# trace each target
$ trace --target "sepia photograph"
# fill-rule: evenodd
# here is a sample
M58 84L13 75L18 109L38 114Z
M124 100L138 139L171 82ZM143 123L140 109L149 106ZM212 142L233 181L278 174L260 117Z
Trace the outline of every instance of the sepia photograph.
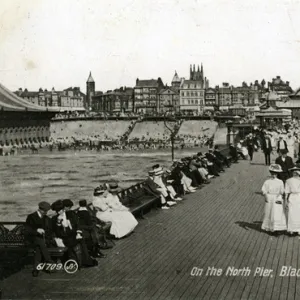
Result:
M172 300L300 300L300 0L0 0L0 299L45 300L67 299Z

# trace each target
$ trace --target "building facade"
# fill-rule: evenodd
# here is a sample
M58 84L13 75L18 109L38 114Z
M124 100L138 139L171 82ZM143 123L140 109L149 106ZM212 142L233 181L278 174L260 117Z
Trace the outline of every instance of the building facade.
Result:
M205 105L206 109L213 109L214 107L218 105L218 100L216 90L212 88L207 88L205 91Z
M203 66L201 63L201 70L198 64L197 71L194 64L190 66L190 76L189 80L183 79L180 86L180 111L184 114L191 114L196 115L203 114L205 107L205 89L209 89L209 84L208 80L204 76Z
M284 82L281 78L280 76L276 76L276 78L274 78L273 77L272 82L268 82L268 87L269 91L273 91L277 93L282 99L282 100L286 99L289 95L293 93L293 91L291 87L289 81Z
M161 89L164 89L164 85L160 77L156 81L155 79L145 80L141 80L137 79L136 84L134 88L134 112L139 113L152 114L159 113L159 94Z
M95 96L92 97L92 107L93 111L113 114L114 113L124 113L133 112L134 108L133 95L134 97L133 88L127 87L123 87L114 90L110 90L104 93L100 92L96 92Z
M21 88L14 93L29 102L34 104L46 107L60 107L64 109L75 109L83 110L85 101L85 94L81 92L79 87L70 87L62 91L56 91L53 87L51 91L46 90L48 89L43 90L41 87L38 91L28 91L25 87L24 92Z
M160 90L159 95L159 113L164 113L168 111L171 111L177 113L180 111L180 103L179 90L175 88L166 86L165 88Z

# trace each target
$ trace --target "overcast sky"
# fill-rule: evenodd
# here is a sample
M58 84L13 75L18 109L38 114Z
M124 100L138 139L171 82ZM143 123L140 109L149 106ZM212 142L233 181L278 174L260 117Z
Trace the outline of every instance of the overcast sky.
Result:
M26 87L31 90L42 88L61 90L70 86L80 86L85 93L85 83L91 70L96 84L96 90L104 91L122 86L134 86L136 78L147 79L161 77L164 83L170 84L175 71L182 77L189 77L189 64L203 64L205 73L212 86L226 82L235 85L240 85L242 81L250 82L256 79L269 81L278 74L286 81L290 81L293 88L300 87L300 0L145 0L0 0L0 82L12 90Z

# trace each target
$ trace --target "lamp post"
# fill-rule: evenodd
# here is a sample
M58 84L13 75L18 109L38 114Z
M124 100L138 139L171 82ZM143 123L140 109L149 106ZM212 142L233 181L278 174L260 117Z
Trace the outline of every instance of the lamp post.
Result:
M174 118L170 118L170 114L172 114L172 111L166 111L164 114L164 124L166 128L170 131L171 148L172 162L174 159L174 144L176 131L168 124L167 125L167 121L168 119L173 121L175 120Z

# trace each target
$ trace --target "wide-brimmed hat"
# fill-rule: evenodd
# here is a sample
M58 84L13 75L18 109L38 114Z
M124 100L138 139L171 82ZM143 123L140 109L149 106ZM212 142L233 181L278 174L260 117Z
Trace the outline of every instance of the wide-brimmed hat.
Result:
M300 171L300 166L299 165L295 165L294 167L289 169L289 171Z
M64 209L64 205L62 200L59 200L55 201L53 204L52 202L51 208L52 210L58 212L63 209Z
M104 187L102 186L98 186L100 187L96 187L94 190L94 194L92 195L97 196L98 196L102 195L105 191Z
M151 176L152 176L156 173L155 172L154 170L150 170L149 172L148 170L148 175Z
M271 164L269 167L269 171L272 172L279 173L283 172L283 171L280 165L278 164Z
M163 169L160 167L153 170L155 172L155 176L158 176L163 174Z
M113 182L109 184L109 191L112 192L116 192L120 190L117 182Z

